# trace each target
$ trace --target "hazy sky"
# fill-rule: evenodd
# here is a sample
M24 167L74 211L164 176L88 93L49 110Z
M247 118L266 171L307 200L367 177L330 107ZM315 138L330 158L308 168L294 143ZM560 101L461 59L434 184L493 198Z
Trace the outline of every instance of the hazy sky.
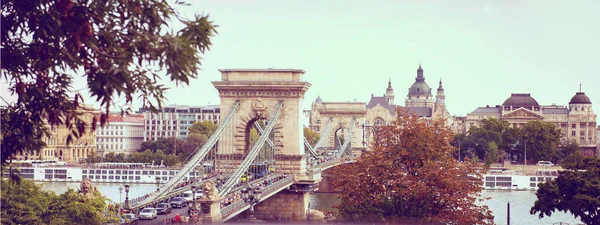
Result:
M451 115L465 115L480 106L500 104L513 93L530 93L541 104L553 104L566 105L582 83L582 88L595 104L594 111L600 113L600 69L599 65L600 43L599 12L600 0L428 0L375 0L371 1L359 0L263 0L222 0L206 1L196 0L191 7L180 8L183 14L191 16L195 13L208 13L218 28L219 34L213 38L213 46L202 62L203 66L199 79L192 81L189 87L172 89L167 94L169 104L206 105L219 103L218 93L210 81L220 80L219 68L292 68L305 70L304 79L312 84L306 95L304 106L307 110L318 95L325 101L368 101L372 93L383 96L388 82L391 78L397 103L403 104L410 86L415 80L417 65L422 62L426 81L435 91L439 78L443 80L448 108Z

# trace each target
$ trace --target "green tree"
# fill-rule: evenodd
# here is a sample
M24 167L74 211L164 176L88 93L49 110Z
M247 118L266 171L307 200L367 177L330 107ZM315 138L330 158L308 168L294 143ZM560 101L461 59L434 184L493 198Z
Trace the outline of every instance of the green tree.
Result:
M116 156L114 152L110 152L106 154L105 154L103 158L103 161L106 162L117 162Z
M593 225L600 225L600 159L596 158L588 157L586 158L580 158L572 163L563 165L567 169L563 171L559 171L559 176L554 180L539 184L539 188L536 193L537 199L530 211L531 214L539 214L539 217L550 216L556 211L569 212L586 224Z
M96 155L96 152L93 152L89 153L89 154L86 159L85 158L86 163L98 163L102 162L103 158L102 156L98 155Z
M126 157L127 157L124 153L120 153L115 156L116 162L126 162Z
M485 163L486 166L489 166L493 163L497 163L500 157L498 150L498 147L495 142L489 142L486 154Z
M87 80L85 89L104 109L100 117L100 126L104 125L112 107L121 107L123 112L131 111L128 107L135 98L142 100L144 107L154 110L160 108L165 99L166 88L160 78L166 77L177 85L188 85L190 80L196 78L200 69L201 56L211 45L210 38L216 34L215 26L204 16L197 15L192 19L182 18L168 1L152 0L97 0L85 1L63 0L54 1L44 0L38 1L6 0L2 2L1 57L1 72L8 83L8 88L17 98L16 102L0 110L2 136L1 161L3 165L16 152L37 152L45 146L44 138L49 135L46 125L64 125L72 132L65 138L68 144L86 132L93 132L96 126L96 119L90 124L86 124L79 116L78 110L83 103L83 95L75 90L73 77L82 76ZM181 22L184 26L180 31L174 31L169 22ZM165 71L167 75L160 75L157 71Z
M558 158L558 148L560 141L561 134L559 129L555 125L537 120L526 122L522 130L522 134L520 143L517 148L519 153L525 153L525 143L527 147L527 160L535 162L542 160L557 162Z
M103 214L106 207L105 198L101 197L94 197L85 199L82 195L71 189L64 193L58 196L53 192L43 191L40 186L29 180L23 180L16 182L11 179L3 179L1 182L2 188L0 218L1 224L30 224L34 225L39 224L59 225L66 224L88 224L95 225L104 224L109 218Z
M189 128L190 133L195 133L202 134L208 136L212 135L213 131L216 129L217 125L215 125L212 121L206 120L204 121L197 121L190 127Z
M320 138L320 134L317 133L310 129L306 127L304 127L303 130L304 138L308 141L311 146L315 146L319 140Z
M2 186L0 195L2 205L0 218L1 224L13 225L20 224L42 224L45 222L44 218L49 208L52 194L41 190L40 186L28 180L22 180L18 183L10 179L3 179L0 181Z

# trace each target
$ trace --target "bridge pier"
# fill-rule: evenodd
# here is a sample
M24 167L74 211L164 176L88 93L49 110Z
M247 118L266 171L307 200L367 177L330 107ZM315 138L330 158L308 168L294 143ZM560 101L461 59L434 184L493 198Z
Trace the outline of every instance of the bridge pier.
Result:
M220 198L214 197L210 198L203 198L197 201L200 203L200 208L201 212L200 217L202 219L202 223L205 224L221 223L222 222L222 218L220 202Z
M255 215L258 219L274 221L279 218L283 221L306 221L310 199L310 195L309 192L297 192L283 191L257 204L255 207Z

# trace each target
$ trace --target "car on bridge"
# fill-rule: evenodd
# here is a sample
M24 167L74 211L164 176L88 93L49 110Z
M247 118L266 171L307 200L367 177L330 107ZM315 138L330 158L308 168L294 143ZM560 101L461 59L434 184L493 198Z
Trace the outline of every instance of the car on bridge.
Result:
M186 202L192 202L193 200L193 193L190 189L190 191L186 191L184 192L182 197L184 198Z
M172 209L171 205L168 203L159 203L156 209L158 214L164 214L171 213Z
M129 213L127 214L123 214L121 218L120 225L137 225L138 223L138 218L136 218L135 214Z
M154 208L145 208L141 210L139 214L140 219L149 219L151 220L157 218L157 214L158 214L156 209Z
M181 208L186 206L186 200L182 197L175 197L168 203L170 204L172 208Z

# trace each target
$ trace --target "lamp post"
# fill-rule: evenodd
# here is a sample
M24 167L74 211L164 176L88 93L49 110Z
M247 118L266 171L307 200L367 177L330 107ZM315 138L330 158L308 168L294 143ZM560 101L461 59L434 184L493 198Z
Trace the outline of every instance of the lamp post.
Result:
M255 216L254 215L254 205L258 203L259 203L261 197L262 191L259 189L254 189L248 184L247 188L241 190L242 197L245 202L249 204L250 204L250 215L248 218L249 221L257 220Z
M125 204L124 206L126 210L129 210L130 208L129 200L128 196L130 185L128 184L123 185L125 186L125 191L126 195L125 200Z
M122 202L122 195L123 187L121 186L120 185L119 190L120 197L119 201L120 205Z
M192 207L191 205L193 211L198 211L198 210L196 202L196 197L197 187L194 185L192 185L191 188L193 196L192 198L193 200L193 202Z
M461 162L461 141L460 140L458 141L459 145L459 150L458 161Z
M362 145L363 143L363 148L366 148L367 143L366 140L366 135L368 135L368 133L365 133L365 128L369 128L373 131L370 132L374 135L372 136L376 136L376 131L377 133L376 127L372 125L368 125L365 123L359 126L362 127L363 133L363 138Z
M161 178L157 176L156 177L156 181L157 189L155 190L159 191L160 186L160 182Z

